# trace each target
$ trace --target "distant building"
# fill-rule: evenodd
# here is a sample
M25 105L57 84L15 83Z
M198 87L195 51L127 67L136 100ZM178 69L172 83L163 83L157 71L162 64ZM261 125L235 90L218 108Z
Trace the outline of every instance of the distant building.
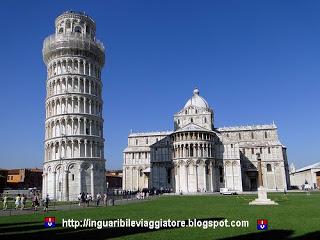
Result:
M214 127L214 111L200 94L198 89L195 89L192 96L181 110L174 115L174 131L164 132L131 133L128 137L128 147L124 150L123 175L123 190L140 190L144 188L171 188L175 193L202 192L215 192L224 187L238 191L252 191L257 190L258 183L257 162L257 154L261 156L262 161L263 181L268 190L286 189L290 185L286 149L279 140L277 127L274 123L266 125L238 126L218 128Z
M312 164L297 170L295 169L294 165L290 165L290 181L292 186L296 186L300 188L301 189L303 185L308 184L314 189L318 188L319 190L320 186L320 162L314 164Z
M7 177L7 187L11 188L12 189L25 189L32 188L36 187L37 189L41 189L42 185L42 169L39 169L35 168L33 169L12 169L8 170Z
M8 170L6 169L0 169L0 192L1 194L6 186L7 180Z
M108 188L109 189L121 189L122 187L122 170L111 170L107 171L105 175L106 175L106 180Z

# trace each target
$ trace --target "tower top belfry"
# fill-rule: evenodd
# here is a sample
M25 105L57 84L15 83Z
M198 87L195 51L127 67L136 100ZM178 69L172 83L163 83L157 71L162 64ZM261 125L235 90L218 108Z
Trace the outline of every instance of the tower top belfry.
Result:
M88 15L82 12L70 11L66 11L57 17L55 21L56 34L76 33L80 35L90 37L94 40L96 29L96 25L93 19Z
M102 67L105 62L105 48L102 42L96 38L96 25L93 19L89 16L81 12L67 11L58 16L55 21L55 33L47 37L44 41L43 48L42 52L44 61L47 64L52 58L65 56L72 55L78 55L85 54L89 56L99 63Z

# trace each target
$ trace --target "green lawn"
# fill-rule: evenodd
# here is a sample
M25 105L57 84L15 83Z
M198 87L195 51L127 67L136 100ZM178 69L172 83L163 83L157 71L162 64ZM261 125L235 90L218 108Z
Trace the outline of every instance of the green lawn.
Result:
M80 239L99 240L110 238L135 239L248 239L320 239L320 194L314 193L307 195L303 193L290 193L286 195L280 194L269 194L270 198L278 202L279 206L249 206L248 203L256 197L252 195L226 196L177 196L163 197L153 200L112 207L89 208L83 209L59 211L53 211L48 214L39 213L28 215L0 217L0 239L72 239L76 240ZM164 219L186 220L190 218L209 219L248 220L250 225L248 228L227 228L213 229L191 228L180 228L152 230L145 228L126 229L122 228L92 229L87 228L74 230L75 229L58 227L48 230L43 227L44 216L55 216L59 226L62 218L71 218L76 219L91 218L92 220L107 219L129 218L138 220L142 218L155 220ZM269 220L269 231L256 231L256 220L260 218Z

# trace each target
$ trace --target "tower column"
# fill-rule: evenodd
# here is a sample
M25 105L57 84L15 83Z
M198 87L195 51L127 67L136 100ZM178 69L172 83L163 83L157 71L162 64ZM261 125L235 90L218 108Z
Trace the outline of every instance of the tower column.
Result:
M80 99L78 96L77 100L78 104L78 107L77 112L80 113ZM79 79L78 81L78 86L79 84ZM79 89L79 86L78 87Z
M80 165L79 172L79 188L78 192L81 193L82 193L82 169Z
M94 178L94 168L92 165L91 172L91 194L93 198L95 197L94 186L95 185Z
M72 139L71 144L71 158L74 158L74 142Z
M65 201L69 201L69 188L68 183L69 185L68 173L69 173L67 169L65 172L65 190L64 188L65 192L64 194L65 200Z
M56 171L54 171L53 174L53 199L56 200Z
M77 141L78 145L78 150L77 157L81 157L81 145L80 140Z
M91 150L90 155L91 159L93 156L93 143L94 142L90 141L90 150Z
M46 177L45 173L42 174L43 189L44 190L42 194L42 198L46 198L45 197L47 193L47 190Z
M87 157L87 140L85 140L84 143L84 157Z
M126 171L126 167L124 167L123 170L123 176L122 180L123 178L122 183L122 189L125 190L126 188L126 176L127 178L126 174L127 175Z

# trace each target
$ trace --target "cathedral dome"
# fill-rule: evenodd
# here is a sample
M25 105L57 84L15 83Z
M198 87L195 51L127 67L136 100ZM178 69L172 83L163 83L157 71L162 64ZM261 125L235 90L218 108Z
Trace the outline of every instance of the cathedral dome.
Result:
M184 109L185 108L186 108L190 106L194 106L200 108L209 108L209 106L205 99L203 98L199 95L199 91L198 88L195 88L193 92L193 96L189 99L185 105Z

